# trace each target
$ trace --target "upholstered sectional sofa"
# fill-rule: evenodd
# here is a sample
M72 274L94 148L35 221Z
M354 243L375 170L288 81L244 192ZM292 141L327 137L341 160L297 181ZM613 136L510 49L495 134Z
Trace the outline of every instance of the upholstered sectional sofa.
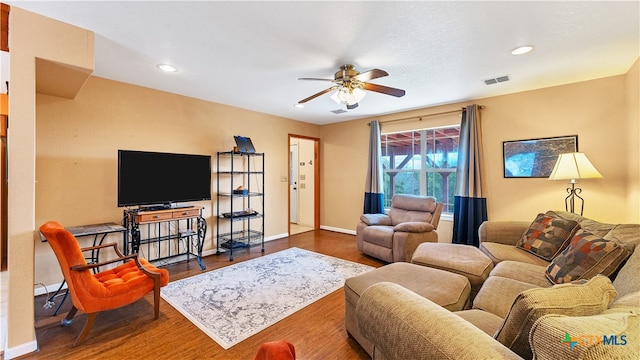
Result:
M492 268L473 299L465 310L452 312L430 300L392 281L377 282L362 291L355 307L355 319L360 335L373 345L368 350L373 359L498 359L502 358L549 359L640 359L640 224L605 224L571 213L550 211L539 215L533 222L487 221L479 228L480 250L491 260ZM452 252L456 247L465 245L450 245Z

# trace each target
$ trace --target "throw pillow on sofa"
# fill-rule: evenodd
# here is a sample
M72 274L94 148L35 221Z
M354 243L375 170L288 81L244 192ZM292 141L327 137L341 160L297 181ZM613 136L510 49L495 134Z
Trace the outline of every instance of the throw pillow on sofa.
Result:
M514 301L508 314L494 338L525 359L531 359L532 355L528 337L531 329L536 320L544 315L553 314L572 316L587 316L599 314L608 308L609 304L616 298L617 292L611 283L610 279L604 276L599 275L582 284L576 284L572 283L556 285L549 288L537 288L526 290L519 294Z
M557 284L569 282L581 279L589 279L598 274L608 276L615 272L620 265L630 254L627 250L614 241L606 240L585 230L579 230L570 242L566 249L553 259L547 268L545 274L550 281Z
M550 261L567 246L569 242L580 227L578 221L564 219L556 215L552 211L545 214L540 213L525 232L516 244L517 247L533 254L545 260Z

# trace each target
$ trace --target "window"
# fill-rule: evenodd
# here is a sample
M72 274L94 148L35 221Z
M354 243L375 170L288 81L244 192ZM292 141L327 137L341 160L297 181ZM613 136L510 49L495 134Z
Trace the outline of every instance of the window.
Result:
M385 204L385 208L390 207L391 198L395 193L433 196L444 205L443 212L453 213L460 126L451 127L385 134L381 135L381 142Z

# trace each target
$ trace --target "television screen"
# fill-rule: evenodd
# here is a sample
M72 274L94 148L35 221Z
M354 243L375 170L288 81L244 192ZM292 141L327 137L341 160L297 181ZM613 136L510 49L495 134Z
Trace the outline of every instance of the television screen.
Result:
M211 155L195 155L125 150L118 150L118 207L128 206L158 204L169 205L180 202L207 200L211 200Z

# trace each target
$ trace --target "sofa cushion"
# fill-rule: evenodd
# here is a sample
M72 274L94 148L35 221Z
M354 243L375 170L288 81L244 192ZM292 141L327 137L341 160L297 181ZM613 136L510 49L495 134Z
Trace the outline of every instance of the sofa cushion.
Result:
M473 300L473 308L485 311L491 313L504 319L509 312L514 301L520 293L528 289L537 288L535 285L528 283L498 276L489 276Z
M532 353L529 344L529 333L535 321L544 315L551 314L557 314L571 316L588 316L598 314L606 310L617 294L615 289L607 277L599 275L582 284L574 284L570 283L557 285L547 288L537 288L524 291L518 295L502 325L494 337L500 342L524 358L531 359Z
M472 309L468 310L464 310L455 312L454 313L472 324L487 334L493 336L500 327L504 319L498 316L488 312L476 309Z
M640 224L618 224L613 227L610 231L603 236L604 239L609 240L613 240L625 248L630 253L634 252L634 250L640 243ZM597 234L597 233L591 231L592 233Z
M514 261L539 265L546 267L550 262L512 245L490 242L480 243L480 250L482 251L496 264L502 261Z
M558 253L564 249L575 233L580 226L578 222L573 220L568 220L550 213L544 214L540 213L525 232L515 246L520 248L548 261L552 260Z
M607 310L601 314L589 316L575 316L549 315L542 316L533 326L529 337L532 350L536 359L554 359L558 360L571 359L640 359L640 347L636 345L640 342L640 332L638 328L640 324L640 315L637 311L633 312L612 312Z
M598 274L602 274L609 277L630 254L625 249L614 241L605 240L598 236L584 230L579 230L566 248L556 257L552 261L547 268L545 273L548 279L557 284L569 282L580 279L589 279Z
M620 308L624 309L633 308L640 309L640 290L635 292L629 293L623 296L618 295L618 296L610 306L611 309Z
M618 225L605 223L598 221L589 219L577 214L571 212L565 211L555 211L549 210L545 214L550 216L562 218L562 219L575 221L579 223L581 229L584 229L596 235L603 236L608 233Z
M490 276L498 276L528 283L541 287L549 287L553 284L545 277L546 266L520 262L516 261L503 261L498 263L490 273Z
M618 292L620 298L621 297L634 292L640 291L640 281L638 281L638 274L640 274L640 245L635 248L635 249L624 265L620 270L612 283Z

